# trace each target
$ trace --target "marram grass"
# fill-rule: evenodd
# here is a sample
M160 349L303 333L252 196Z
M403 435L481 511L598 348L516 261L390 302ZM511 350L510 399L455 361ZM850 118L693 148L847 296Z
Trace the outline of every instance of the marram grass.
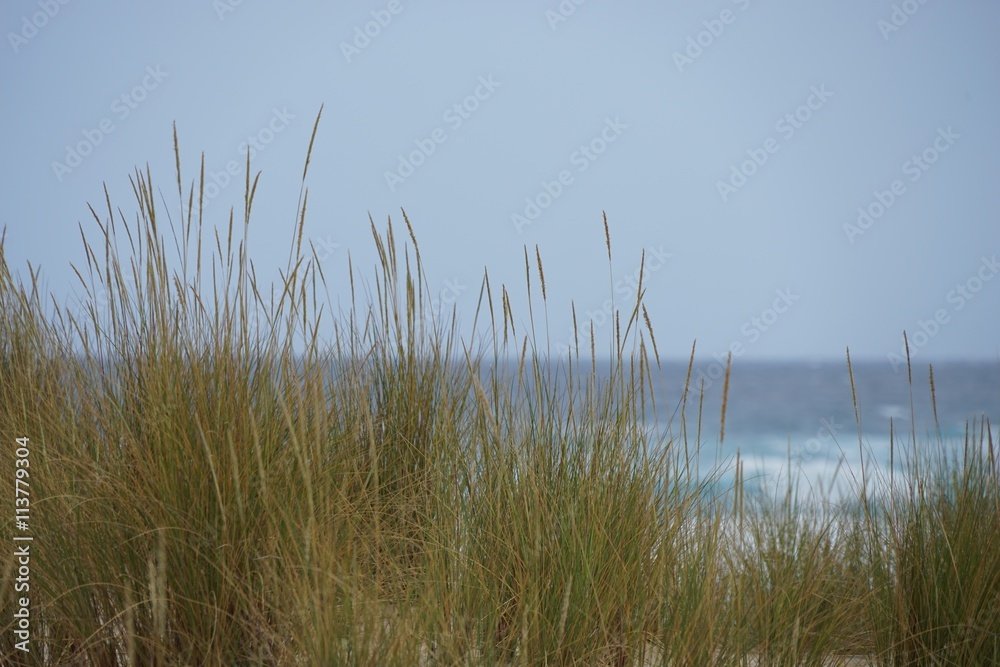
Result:
M989 422L971 424L957 456L945 443L893 438L895 464L887 472L868 466L853 483L854 497L820 499L794 486L769 499L746 489L740 459L729 469L693 472L703 424L681 423L672 440L643 427L660 356L639 287L636 303L618 304L609 373L598 373L594 341L552 360L537 314L549 312L542 251L524 252L529 308L527 331L511 305L508 288L483 280L476 318L493 332L476 346L460 338L454 324L425 317L430 301L412 224L371 228L380 262L368 297L357 299L350 269L351 308L321 337L331 313L322 266L304 238L308 155L289 261L274 287L259 281L245 250L257 180L247 177L243 210L210 233L202 221L203 175L185 191L175 133L178 207L169 214L158 204L150 170L133 173L136 213L125 213L106 198L83 233L87 263L74 267L86 296L79 310L53 308L34 271L16 280L0 249L0 436L9 450L18 436L30 436L31 534L30 653L16 648L14 526L5 532L0 589L0 652L4 665L1000 665L1000 470ZM4 454L4 504L14 508L14 456ZM698 401L698 387L686 387L682 401Z

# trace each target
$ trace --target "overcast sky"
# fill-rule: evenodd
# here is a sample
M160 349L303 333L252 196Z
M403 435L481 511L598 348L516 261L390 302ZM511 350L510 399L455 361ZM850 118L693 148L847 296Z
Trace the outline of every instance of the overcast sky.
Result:
M751 0L675 3L593 0L474 2L391 0L334 3L246 0L158 3L11 0L0 8L3 152L0 168L0 226L6 226L6 259L25 276L27 263L42 267L48 289L63 299L72 292L71 262L83 262L78 223L92 236L99 232L85 205L102 209L104 182L114 203L134 219L136 208L128 178L134 166L148 164L164 193L176 192L171 124L177 121L185 183L195 178L202 151L210 174L209 222L224 225L230 206L241 206L247 144L254 150L252 169L262 171L249 237L259 276L274 275L286 261L305 154L316 114L325 105L310 168L306 236L318 247L336 301L346 295L348 252L364 278L376 275L368 214L381 226L404 207L416 230L433 296L470 322L484 268L523 304L525 245L544 259L552 344L569 342L571 300L583 327L591 318L599 336L608 336L606 299L630 306L641 252L647 250L647 304L662 355L682 358L695 338L704 358L734 350L740 358L841 358L844 351L889 363L906 329L921 362L957 357L997 360L1000 301L1000 187L999 4L985 1L849 1L820 3ZM614 263L609 276L601 211L610 223Z

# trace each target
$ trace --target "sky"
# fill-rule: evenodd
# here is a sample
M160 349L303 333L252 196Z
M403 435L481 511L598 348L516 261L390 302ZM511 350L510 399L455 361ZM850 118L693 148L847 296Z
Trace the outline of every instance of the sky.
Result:
M259 180L248 246L260 278L277 280L291 244L305 156L317 114L323 108L309 170L305 236L318 251L335 307L349 302L348 255L360 279L374 281L376 256L368 216L382 229L391 216L398 238L406 237L400 211L404 208L417 235L432 300L445 313L454 307L465 330L470 327L485 269L493 285L507 284L520 324L527 321L524 252L543 257L550 348L572 344L571 302L582 330L593 323L600 350L612 332L611 309L631 309L643 251L645 300L662 357L685 358L696 339L700 358L841 360L845 352L898 367L904 329L916 362L1000 358L999 124L1000 4L984 1L888 0L815 3L751 0L675 3L592 0L473 2L386 0L335 3L245 0L160 3L11 0L0 7L3 151L0 208L7 262L24 278L29 262L58 301L81 293L71 266L84 264L80 232L100 236L87 204L103 211L105 185L114 206L134 220L137 208L128 178L136 166L149 169L177 213L172 127L176 122L185 189L196 176L203 153L207 172L206 224L226 227L230 206L241 211L247 147ZM609 268L602 216L606 214L613 248Z

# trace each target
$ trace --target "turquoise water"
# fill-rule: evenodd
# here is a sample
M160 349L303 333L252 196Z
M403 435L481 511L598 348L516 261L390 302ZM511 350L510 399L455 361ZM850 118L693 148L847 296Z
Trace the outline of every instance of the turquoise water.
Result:
M967 423L980 426L985 415L993 426L995 439L1000 409L1000 362L948 362L934 365L935 399L932 403L928 365L913 366L912 393L905 366L896 372L888 361L853 363L854 387L858 402L860 429L856 417L847 362L735 362L730 377L724 440L719 442L723 365L717 362L695 365L686 410L689 442L693 442L697 419L697 388L705 381L700 461L703 469L734 459L738 450L748 476L764 486L779 487L787 472L802 473L806 482L825 483L839 464L841 481L860 478L862 457L888 469L891 424L898 459L910 444L914 430L918 448L927 449L940 437L947 447L961 448ZM658 390L655 428L679 436L681 398L687 363L665 363Z

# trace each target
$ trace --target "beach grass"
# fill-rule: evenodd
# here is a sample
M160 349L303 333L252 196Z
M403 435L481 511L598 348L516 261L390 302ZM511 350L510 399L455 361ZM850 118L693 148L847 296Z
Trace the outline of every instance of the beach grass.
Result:
M4 665L1000 665L1000 467L989 421L970 423L963 443L894 432L892 465L875 466L859 433L864 469L838 472L845 494L826 495L792 480L770 495L750 491L741 459L705 471L694 464L714 416L701 420L700 388L688 382L682 400L699 419L679 418L667 435L646 427L661 356L639 287L636 301L616 304L612 350L599 353L592 328L564 358L551 357L545 332L549 307L542 256L537 248L523 252L529 313L514 313L509 286L482 281L475 328L491 335L462 337L455 320L427 317L431 300L413 227L406 217L381 227L368 220L380 262L373 276L350 266L350 309L335 309L321 261L304 236L310 143L287 266L275 282L259 280L246 250L256 188L248 157L243 208L215 227L203 221L204 169L185 187L175 129L177 205L168 207L148 168L131 175L135 212L114 206L107 195L81 230L87 261L74 269L85 298L77 309L55 304L34 268L18 278L0 249L0 435L5 443L3 503L15 508L15 437L29 439L30 530L19 533L10 521L0 565L0 654ZM20 570L13 537L31 533L30 591L15 592ZM18 647L20 597L30 597L30 652ZM603 224L609 264L613 249L606 217Z

